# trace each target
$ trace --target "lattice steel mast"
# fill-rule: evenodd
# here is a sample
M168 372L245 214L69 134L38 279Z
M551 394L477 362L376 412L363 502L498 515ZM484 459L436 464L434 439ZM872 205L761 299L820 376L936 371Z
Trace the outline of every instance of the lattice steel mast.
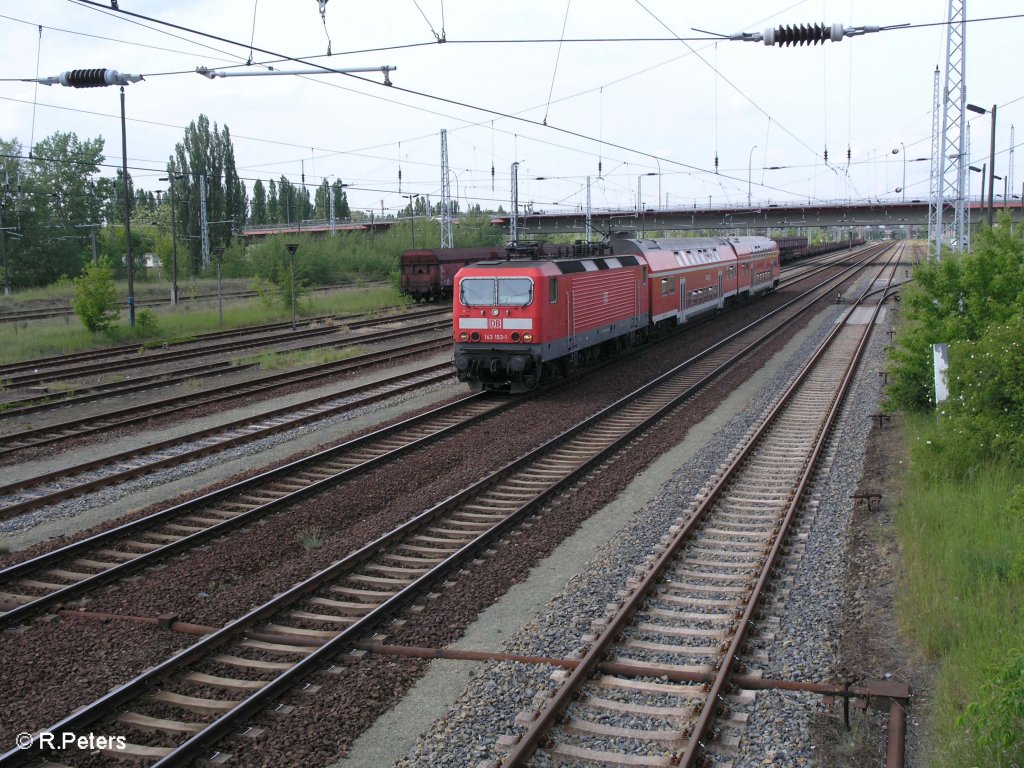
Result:
M443 128L440 133L441 139L441 173L442 177L441 186L441 248L453 248L453 242L451 202L447 140L447 131Z
M941 140L940 130L941 120L940 83L940 73L937 65L934 72L933 90L932 139L931 148L929 204L928 223L928 243L934 253L938 254L938 242L941 231L941 201L940 168Z
M1014 189L1014 166L1015 128L1011 123L1010 134L1010 146L1008 160L1009 164L1007 172L1006 183L1007 192L1004 202L1008 206L1013 197Z
M518 162L513 162L511 166L511 203L510 232L510 243L515 246L518 242Z
M942 123L939 160L939 194L937 210L937 223L934 242L936 259L940 259L945 227L944 221L947 209L951 216L950 237L955 240L958 249L964 246L964 190L967 165L964 161L964 146L963 115L966 99L964 78L966 69L965 20L966 0L948 0L948 15L945 82L943 97Z

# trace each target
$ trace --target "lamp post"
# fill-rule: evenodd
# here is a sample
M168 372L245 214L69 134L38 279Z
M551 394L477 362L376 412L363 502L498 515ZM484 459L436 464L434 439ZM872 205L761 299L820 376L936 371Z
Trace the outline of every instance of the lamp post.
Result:
M291 294L291 312L292 316L291 321L293 331L296 331L296 305L295 282L295 254L299 245L296 241L295 243L288 243L286 246L290 256L290 272Z
M980 203L980 207L983 212L984 208L984 187L986 168L984 163L981 168L969 164L969 171L979 173L981 177ZM968 235L967 233L968 247L970 240L970 231L968 226ZM968 203L969 201L969 183L968 185ZM969 209L968 211L968 218L969 216Z
M637 208L637 214L640 221L638 236L642 238L645 230L643 220L644 212L642 200L642 178L645 176L656 176L656 172L648 172L650 173L639 174L637 175L638 185Z
M658 166L658 208L662 208L662 173L659 159L656 156L655 159ZM665 207L667 208L667 204Z
M657 172L650 172L637 175L638 183L637 208L638 213L642 211L643 207L642 202L642 178L646 176L650 177L657 176Z
M223 246L218 246L212 249L217 261L216 271L217 283L218 311L219 325L223 326L222 286L221 276L222 258L224 250Z
M2 253L3 279L3 289L4 295L10 296L12 293L9 276L8 265L8 258L6 244L6 232L3 221L3 212L10 195L9 191L5 188L0 194L0 253Z
M128 288L128 299L130 326L135 327L135 307L133 281L134 273L131 248L130 217L130 202L128 192L125 105L124 86L143 80L143 75L123 74L111 69L96 68L98 69L81 69L66 71L57 76L36 79L30 81L50 86L58 83L63 86L77 88L103 87L113 85L120 85L120 108L122 143L122 173L124 205L124 223L126 246L126 257Z
M409 200L410 214L411 250L415 250L415 209L413 201L419 197L418 193L400 196Z
M989 188L988 192L989 206L987 214L987 224L991 227L993 224L993 210L992 203L994 191L994 183L995 179L994 168L995 137L997 110L997 105L993 105L991 109L991 130L990 149L989 172ZM972 104L966 104L967 110L984 115L990 111Z
M178 301L177 266L176 235L176 218L175 195L174 189L176 180L181 180L185 178L185 174L174 174L168 177L160 177L159 181L169 181L172 225L172 278L171 301L171 305L177 305Z
M752 154L755 148L756 149L758 145L754 145L750 150L748 157L748 208L752 207L751 206L751 186L752 164Z
M906 157L905 146L903 142L900 142L901 149L899 150L895 148L892 149L892 154L900 154L902 151L903 167L903 180L901 188L896 190L898 193L903 192L902 201L905 202L906 174Z

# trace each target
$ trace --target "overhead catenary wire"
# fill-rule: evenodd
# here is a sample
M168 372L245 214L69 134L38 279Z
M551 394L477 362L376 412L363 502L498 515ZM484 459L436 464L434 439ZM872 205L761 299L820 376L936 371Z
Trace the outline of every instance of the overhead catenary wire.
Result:
M628 152L635 152L632 147L626 146L625 147L621 147ZM421 95L425 95L428 97L432 97L428 94L419 94ZM416 106L412 106L412 109L422 109L420 108L416 108ZM502 114L500 113L493 113L496 114ZM693 166L689 166L689 167L694 168ZM703 170L701 169L694 169L697 170ZM409 91L412 92L416 92L414 91ZM409 105L408 103L407 105ZM530 122L532 122L531 120ZM581 133L580 135L582 135ZM391 143L393 143L392 141ZM468 121L467 122L468 124ZM603 140L603 137L602 138ZM603 144L603 141L602 142Z
M44 30L80 37L127 45L143 49L182 55L197 55L193 52L185 51L107 36L100 35L49 25L40 25L35 22L0 14L0 18L10 21L31 26L42 26ZM192 43L202 48L213 49L200 43ZM0 78L0 81L16 80L22 78ZM237 61L237 57L231 56L231 62ZM181 74L192 72L189 70Z
M279 60L298 60L296 59L291 59L283 58ZM678 38L669 38L666 40L678 40ZM637 74L642 74L640 73L645 72L648 70L644 70ZM608 38L608 40L612 40L615 38ZM421 108L411 108L414 109L423 109ZM375 96L373 97L380 98L379 96ZM151 28L145 27L147 28L145 29L153 29ZM206 34L204 33L197 33L200 34ZM619 81L614 81L617 82L621 82ZM443 11L443 7L442 5L442 9ZM621 39L625 39L627 38L623 38ZM381 49L377 49L375 50L379 50ZM95 4L94 2L93 5ZM639 39L641 38L636 38ZM226 41L229 42L231 41ZM160 73L163 74L165 73ZM431 111L426 111L429 112Z
M251 32L250 41L249 56L247 61L247 65L251 65L253 61L253 51L252 47L254 43L255 35L256 20L257 16L258 0L254 0L253 15Z
M319 4L320 15L322 20L323 28L328 41L327 54L326 54L329 58L332 54L332 42L327 28L326 19L326 6L327 0L318 0Z
M547 126L547 120L550 108L551 100L561 54L562 46L562 41L560 40L553 69L547 104L543 121L543 125ZM571 0L566 0L566 8L563 20L562 31L561 37L564 38L569 12L571 5Z
M758 111L767 117L772 116L734 83L711 64L683 38L676 36L677 40L682 43L706 66L712 69L716 76L721 79L740 95ZM671 34L676 34L671 28L639 0L633 1ZM806 142L776 120L784 132L811 152L815 152Z
M417 0L411 0L427 24L435 38L438 43L446 42L444 38L443 15L443 3L442 6L442 33L439 35L435 30L432 24L420 6Z
M544 127L571 136L589 141L597 141L581 132L555 126L543 126L540 122L522 116L416 90L393 85L395 91L512 120L539 127ZM152 18L119 8L116 13L144 19L148 21L212 39L226 44L240 46L237 42L220 36L181 26L175 23ZM604 142L617 149L695 170L703 170L699 167L616 143ZM264 49L256 48L259 52L316 68L328 72L335 72L332 68ZM95 0L68 0L68 2L108 12L107 8ZM364 83L378 85L375 81L350 73L341 73L348 77Z
M39 24L38 29L37 62L36 60L36 83L34 89L33 101L32 124L30 135L30 146L29 155L31 158L34 145L34 137L36 113L36 108L38 93L38 84L39 73L43 28Z

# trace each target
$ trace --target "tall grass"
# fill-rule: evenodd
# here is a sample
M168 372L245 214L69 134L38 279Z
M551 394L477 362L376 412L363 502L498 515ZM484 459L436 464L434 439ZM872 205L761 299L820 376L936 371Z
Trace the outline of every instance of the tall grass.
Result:
M905 572L901 593L901 609L903 624L928 656L940 661L935 732L940 737L932 765L943 768L966 766L1024 766L1024 700L1015 707L992 689L991 681L1002 675L1017 680L1024 671L1018 669L1024 648L1024 493L1014 491L1021 482L1018 472L993 461L968 477L943 464L946 457L929 449L937 427L929 416L909 417L907 435L911 442L913 466L906 493L897 515L897 526L904 557ZM1003 735L998 738L982 738L984 733Z
M278 353L272 352L266 352L255 355L240 358L235 361L235 365L257 364L261 370L275 370L310 367L345 360L365 353L365 349L361 347L346 347L341 349L321 348Z

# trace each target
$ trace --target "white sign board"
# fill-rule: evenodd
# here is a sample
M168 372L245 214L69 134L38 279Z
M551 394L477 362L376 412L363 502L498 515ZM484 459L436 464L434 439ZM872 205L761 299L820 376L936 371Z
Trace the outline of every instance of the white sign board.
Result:
M946 373L948 366L948 346L946 343L932 344L933 352L934 382L935 388L935 398L936 406L938 406L947 400L949 395Z

